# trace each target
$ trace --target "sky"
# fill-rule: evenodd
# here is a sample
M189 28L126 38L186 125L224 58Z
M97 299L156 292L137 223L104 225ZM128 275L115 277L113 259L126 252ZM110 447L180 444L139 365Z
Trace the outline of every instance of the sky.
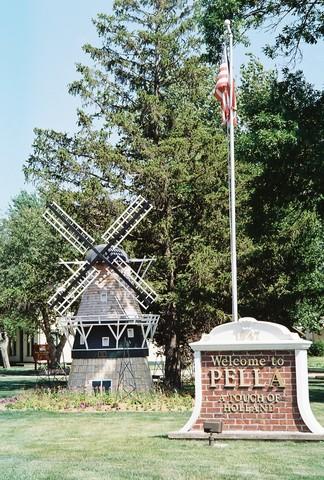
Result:
M2 0L1 5L0 32L1 69L0 82L0 103L2 111L0 117L0 216L4 216L12 198L23 189L31 190L32 186L25 185L22 169L24 163L32 151L33 128L50 128L71 133L75 130L76 110L79 105L78 99L68 94L67 85L78 78L74 65L79 62L88 63L88 59L82 51L82 45L86 43L98 44L95 28L91 21L99 12L112 13L112 0ZM296 66L303 69L307 79L318 88L322 88L324 66L323 43L317 45L303 48L303 61ZM247 61L245 54L252 52L260 58L266 66L270 66L269 60L262 54L261 47L270 40L269 33L251 33L251 46L247 48L239 47L235 50L235 69L237 73L241 64Z
M107 0L2 0L1 5L0 32L1 65L0 86L0 105L2 111L0 117L0 215L5 214L11 198L17 195L21 189L26 189L22 167L32 150L31 146L34 138L33 129L38 127L70 132L75 130L76 109L79 104L77 99L68 94L67 85L78 78L75 69L75 63L88 61L82 50L82 45L86 43L97 43L97 37L95 28L91 21L99 11L111 12L112 2Z

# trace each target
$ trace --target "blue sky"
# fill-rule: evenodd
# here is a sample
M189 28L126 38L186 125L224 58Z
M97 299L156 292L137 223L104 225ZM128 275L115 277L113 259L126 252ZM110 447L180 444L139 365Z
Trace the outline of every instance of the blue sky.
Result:
M33 127L50 128L70 132L75 129L75 112L79 101L67 93L67 85L76 78L75 63L88 61L81 48L84 43L97 43L96 32L91 20L99 12L111 12L113 2L109 0L2 0L1 5L0 32L1 66L0 84L0 103L2 111L0 117L0 215L4 214L10 201L22 188L26 188L22 171L22 166L30 153L33 139ZM324 54L323 56L323 44L313 47L303 48L304 58L299 68L303 68L308 80L319 88L323 87ZM269 35L253 33L252 38L252 45L247 49L239 47L236 52L236 71L245 58L245 53L252 51L269 65L269 61L262 56L261 46L269 40Z
M56 129L62 131L73 131L75 122L75 112L79 101L67 93L67 85L76 78L75 63L87 60L81 48L84 43L95 43L97 39L96 32L91 20L99 11L111 12L112 1L103 0L2 0L1 5L0 34L1 61L0 94L1 113L0 118L0 162L1 166L0 183L0 215L6 212L10 199L25 187L22 167L31 150L33 138L33 128L38 127Z

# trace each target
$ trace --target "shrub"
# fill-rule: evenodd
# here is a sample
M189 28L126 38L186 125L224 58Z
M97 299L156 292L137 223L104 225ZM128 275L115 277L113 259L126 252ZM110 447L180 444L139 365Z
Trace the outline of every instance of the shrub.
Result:
M130 411L175 412L192 410L193 400L192 396L187 393L169 393L161 391L155 391L144 393L136 393L125 395L124 397L117 393L107 394L105 393L96 395L87 393L75 392L64 389L40 389L33 391L27 391L17 396L14 402L6 402L5 407L9 409L22 410L65 411Z
M324 356L324 341L322 340L317 340L316 342L315 340L309 349L309 354L312 356Z

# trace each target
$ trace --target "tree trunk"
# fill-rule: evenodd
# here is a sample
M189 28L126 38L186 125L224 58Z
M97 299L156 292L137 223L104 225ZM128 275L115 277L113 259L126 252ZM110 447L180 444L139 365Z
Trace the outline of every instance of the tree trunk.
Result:
M51 324L47 309L42 309L43 329L49 349L49 353L50 359L49 361L50 367L55 367L60 361L61 355L66 342L66 338L64 335L60 336L60 340L57 346L55 343L51 327Z
M177 335L173 334L170 339L165 349L165 358L166 356L165 364L165 383L168 388L177 390L181 388L181 362L180 351L179 346L177 340Z
M181 386L181 364L179 338L176 325L177 323L177 316L176 305L174 301L171 301L167 307L165 318L167 328L167 332L165 347L165 383L168 388L173 389L179 389ZM168 261L168 267L167 288L168 292L174 292L176 278L175 263L172 250L172 241L169 234L173 221L173 214L168 195L168 185L167 181L165 185L166 211L166 232L165 249L164 254Z
M4 332L0 332L0 349L4 368L9 369L10 367L10 363L8 351L9 341L9 339L6 333Z
M60 338L60 340L57 346L56 345L55 355L55 359L56 363L59 363L61 360L62 353L65 345L67 341L67 339L65 335L61 335Z

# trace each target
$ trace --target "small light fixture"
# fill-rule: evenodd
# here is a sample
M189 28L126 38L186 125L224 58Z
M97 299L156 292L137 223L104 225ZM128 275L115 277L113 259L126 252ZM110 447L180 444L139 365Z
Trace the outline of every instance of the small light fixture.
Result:
M222 433L222 430L223 424L222 420L212 420L214 421L210 421L204 422L203 426L204 430L205 433L209 433L209 446L211 446L216 438L213 435L214 433L218 434Z

